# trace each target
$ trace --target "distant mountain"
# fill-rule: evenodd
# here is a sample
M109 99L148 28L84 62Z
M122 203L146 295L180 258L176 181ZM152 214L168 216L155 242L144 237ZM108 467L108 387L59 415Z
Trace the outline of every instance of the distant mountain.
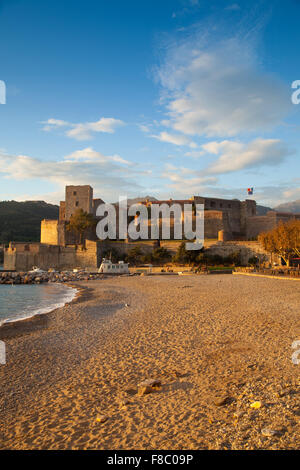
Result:
M300 199L298 199L298 200L286 203L281 204L273 209L279 212L285 212L300 213Z
M256 207L256 211L257 215L262 216L262 215L266 215L267 213L268 212L273 210L275 210L271 208L266 206L258 205Z
M9 201L0 201L0 243L6 243L10 241L40 241L40 223L42 219L58 219L59 211L59 207L56 205L49 204L43 201L27 201L23 202Z

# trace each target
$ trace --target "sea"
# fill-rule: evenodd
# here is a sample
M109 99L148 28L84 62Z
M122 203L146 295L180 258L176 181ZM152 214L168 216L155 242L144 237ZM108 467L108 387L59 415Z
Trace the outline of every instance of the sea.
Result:
M47 313L55 309L63 306L67 303L73 300L76 295L77 290L71 287L62 284L52 283L48 284L32 285L0 285L0 325L6 322L15 321L31 317L37 314L42 314Z

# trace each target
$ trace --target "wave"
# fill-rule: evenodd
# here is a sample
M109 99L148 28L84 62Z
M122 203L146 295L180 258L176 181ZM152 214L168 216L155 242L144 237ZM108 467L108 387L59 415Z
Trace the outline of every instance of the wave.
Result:
M67 303L71 302L76 296L78 289L60 284L53 284L51 285L10 286L0 286L0 326L5 323L7 323L24 320L40 314L45 314L62 307Z

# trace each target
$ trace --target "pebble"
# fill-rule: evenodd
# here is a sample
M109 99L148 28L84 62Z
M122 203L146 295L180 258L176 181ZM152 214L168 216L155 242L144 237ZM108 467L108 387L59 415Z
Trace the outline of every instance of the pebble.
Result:
M230 402L230 397L228 396L224 396L226 397L215 397L213 401L213 403L217 406L224 406Z
M105 415L97 415L96 420L97 422L102 423L106 422L108 419L109 418Z
M147 379L142 382L138 384L138 395L140 396L151 393L161 387L161 381L154 379Z
M274 430L270 428L263 428L261 431L262 434L267 437L271 437L280 435L280 432L278 430Z

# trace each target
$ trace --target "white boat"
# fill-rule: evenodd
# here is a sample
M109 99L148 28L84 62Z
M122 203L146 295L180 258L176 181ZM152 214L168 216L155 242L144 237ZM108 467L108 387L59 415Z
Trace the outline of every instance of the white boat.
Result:
M98 273L115 274L129 274L129 272L128 263L124 263L124 261L120 261L117 263L112 263L111 260L106 260L108 259L103 258L101 264L99 268Z

